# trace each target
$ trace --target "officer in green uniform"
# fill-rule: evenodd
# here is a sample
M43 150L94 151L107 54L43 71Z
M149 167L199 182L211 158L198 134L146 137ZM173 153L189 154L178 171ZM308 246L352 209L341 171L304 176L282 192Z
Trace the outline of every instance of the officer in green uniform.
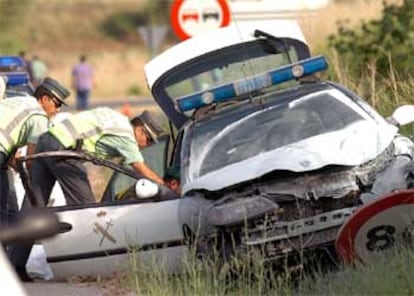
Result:
M0 229L8 223L8 222L18 210L17 202L16 198L9 194L10 183L9 185L8 170L9 164L18 148L27 145L27 155L33 154L40 135L46 131L48 127L48 118L53 117L59 110L64 101L69 96L69 91L53 79L48 77L44 81L35 91L34 97L28 96L15 97L6 99L0 101L0 164L1 168L0 173Z
M48 132L40 137L36 152L41 152L65 150L80 150L95 154L99 157L122 157L125 163L131 165L139 174L160 184L164 183L163 179L145 164L144 160L137 144L144 135L147 130L141 126L132 127L127 117L112 109L105 107L97 108L71 115L66 119L50 127ZM85 168L81 162L73 159L68 160L45 158L33 161L32 174L32 182L34 194L42 204L47 204L52 189L56 180L61 185L67 204L76 204L88 202L95 202Z

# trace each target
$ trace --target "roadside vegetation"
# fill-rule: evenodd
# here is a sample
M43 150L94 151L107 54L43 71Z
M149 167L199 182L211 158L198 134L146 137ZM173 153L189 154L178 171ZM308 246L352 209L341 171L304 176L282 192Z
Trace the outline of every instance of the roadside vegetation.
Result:
M260 256L254 253L250 257L240 256L230 264L222 264L217 256L209 260L199 261L191 253L185 261L184 273L168 274L160 258L152 264L141 261L133 251L131 253L130 264L124 275L117 278L112 284L112 291L132 292L136 295L292 295L414 295L414 289L414 256L413 249L404 249L385 254L383 253L373 257L372 261L365 264L357 262L352 266L346 266L341 264L328 266L315 264L312 269L304 271L299 268L294 269L281 266L276 269L267 265Z
M410 0L404 0L401 5L383 3L382 15L380 19L365 21L358 27L348 27L346 21L339 22L338 33L329 36L327 42L328 54L331 62L330 79L346 85L359 94L375 107L383 114L388 114L397 105L414 102L414 75L414 64L412 60L414 53L414 2Z

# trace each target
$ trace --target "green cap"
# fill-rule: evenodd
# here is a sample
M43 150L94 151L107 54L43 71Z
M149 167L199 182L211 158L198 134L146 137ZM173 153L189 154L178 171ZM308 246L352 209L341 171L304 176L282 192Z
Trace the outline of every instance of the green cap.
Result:
M164 175L164 179L167 180L175 179L180 180L180 170L178 166L172 166L167 168Z

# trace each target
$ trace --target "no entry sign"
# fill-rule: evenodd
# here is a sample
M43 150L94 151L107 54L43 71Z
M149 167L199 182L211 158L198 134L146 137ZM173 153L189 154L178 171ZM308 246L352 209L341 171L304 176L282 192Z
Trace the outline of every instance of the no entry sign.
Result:
M173 4L171 12L171 23L174 33L182 40L184 40L203 33L210 30L226 26L230 23L230 10L226 0L176 0Z
M358 209L346 222L341 228L338 235L335 243L336 251L342 260L350 263L357 259L367 262L373 254L383 251L390 250L398 246L410 245L413 244L414 226L414 190L403 190L398 192L391 194L367 204Z

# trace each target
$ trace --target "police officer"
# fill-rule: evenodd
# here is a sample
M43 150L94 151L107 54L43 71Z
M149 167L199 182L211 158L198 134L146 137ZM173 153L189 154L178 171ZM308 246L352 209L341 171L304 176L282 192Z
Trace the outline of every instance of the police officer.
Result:
M47 77L42 84L37 87L33 97L29 96L14 97L0 101L0 164L1 168L0 173L0 227L5 226L18 209L16 198L9 194L9 180L7 171L11 160L18 148L27 145L27 155L33 154L40 135L46 131L48 127L48 118L53 117L59 110L64 101L69 96L69 91L52 78Z
M156 174L153 170L146 165L138 147L137 143L142 142L142 137L147 137L148 141L152 140L150 129L140 125L132 127L127 117L112 109L105 107L97 108L71 115L66 119L57 123L49 128L48 132L40 137L36 152L41 152L65 150L80 150L97 155L99 157L122 157L125 163L131 165L139 174L160 184L164 183L163 179ZM32 183L34 196L43 204L47 204L54 182L58 181L62 188L67 204L76 204L88 202L95 202L85 168L81 162L71 159L66 160L45 158L33 161L32 174Z
M80 150L95 154L101 157L115 157L120 156L124 159L124 163L131 165L141 175L160 184L164 184L163 179L147 166L137 144L146 145L155 140L158 132L150 127L154 125L148 122L148 116L141 117L139 122L130 123L127 117L112 109L105 107L100 107L71 115L67 118L51 126L48 131L41 136L37 146L36 153L51 151L70 150ZM46 205L56 180L61 185L67 204L74 204L95 202L87 176L86 170L81 161L70 159L51 159L45 158L33 160L31 179L33 192L38 202L42 205ZM13 247L10 252L11 260L18 274L23 281L30 281L25 268L32 244L30 243L20 244Z

